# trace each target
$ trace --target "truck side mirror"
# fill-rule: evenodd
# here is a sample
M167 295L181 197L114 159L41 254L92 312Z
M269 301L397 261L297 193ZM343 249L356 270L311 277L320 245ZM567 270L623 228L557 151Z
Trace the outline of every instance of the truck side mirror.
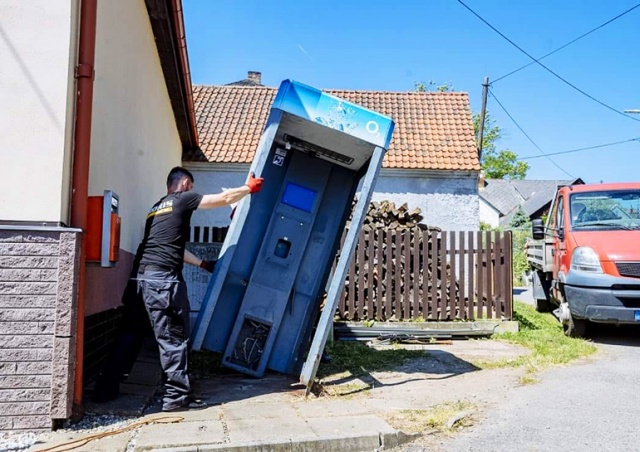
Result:
M532 235L533 239L538 240L544 239L545 235L545 228L542 219L535 219L533 220L532 221Z

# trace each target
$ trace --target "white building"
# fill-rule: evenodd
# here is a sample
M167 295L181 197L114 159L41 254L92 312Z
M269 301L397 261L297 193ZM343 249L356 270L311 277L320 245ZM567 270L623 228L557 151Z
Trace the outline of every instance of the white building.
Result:
M5 195L0 197L0 307L3 317L0 326L0 390L11 404L0 401L0 430L48 430L56 420L70 417L73 406L81 408L84 376L94 373L104 352L104 339L109 337L138 242L142 236L145 216L149 207L166 192L165 181L169 168L181 164L182 151L198 147L180 0L153 1L135 0L6 0L0 3L0 98L0 165L3 169L0 189ZM106 189L118 193L121 222L119 261L109 269L96 262L86 262L86 248L81 246L93 224L101 224L101 212L91 212L88 197L101 196Z

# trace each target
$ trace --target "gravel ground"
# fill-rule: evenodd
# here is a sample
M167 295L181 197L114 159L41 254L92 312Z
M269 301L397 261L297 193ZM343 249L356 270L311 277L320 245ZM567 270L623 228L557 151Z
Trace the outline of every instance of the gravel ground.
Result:
M109 415L86 415L81 422L74 424L67 423L64 427L53 432L38 433L0 433L0 451L15 451L26 450L38 442L49 441L53 438L64 438L69 433L85 435L90 435L120 429L140 420L137 418L131 418Z
M14 451L25 450L35 444L38 439L40 435L33 433L0 433L0 451Z
M514 387L503 401L491 404L477 419L477 424L450 437L438 436L426 437L398 449L404 452L485 451L549 451L562 450L566 452L639 450L637 435L640 412L640 331L639 327L607 328L600 327L592 339L602 351L597 358L573 365L551 369L539 375L541 382L528 386Z

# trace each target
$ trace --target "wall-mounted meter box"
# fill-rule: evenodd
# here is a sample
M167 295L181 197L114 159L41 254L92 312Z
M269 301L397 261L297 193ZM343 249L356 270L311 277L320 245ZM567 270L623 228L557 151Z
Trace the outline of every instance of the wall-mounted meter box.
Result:
M105 190L103 196L93 196L89 197L88 208L86 252L86 260L92 262L100 262L102 267L114 267L119 259L120 235L121 219L119 215L119 198L117 194L110 190Z
M394 125L391 118L302 84L287 80L282 83L276 96L250 170L265 180L262 190L239 203L193 330L193 349L205 348L223 353L222 365L259 378L268 369L289 374L300 372L304 362L316 363L317 350L324 346L362 223L385 152L389 145ZM346 223L351 215L350 226L334 272L330 276ZM360 185L357 204L352 208L354 196Z

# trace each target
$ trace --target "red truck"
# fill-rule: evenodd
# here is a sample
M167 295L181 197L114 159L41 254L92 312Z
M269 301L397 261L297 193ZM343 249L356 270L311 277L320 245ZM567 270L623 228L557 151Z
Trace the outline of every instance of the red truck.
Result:
M640 324L640 183L570 185L559 189L553 202L545 226L541 220L532 220L533 239L527 242L527 258L533 272L533 295L537 310L541 312L553 311L562 324L567 335L577 337L586 335L589 322L621 324Z

